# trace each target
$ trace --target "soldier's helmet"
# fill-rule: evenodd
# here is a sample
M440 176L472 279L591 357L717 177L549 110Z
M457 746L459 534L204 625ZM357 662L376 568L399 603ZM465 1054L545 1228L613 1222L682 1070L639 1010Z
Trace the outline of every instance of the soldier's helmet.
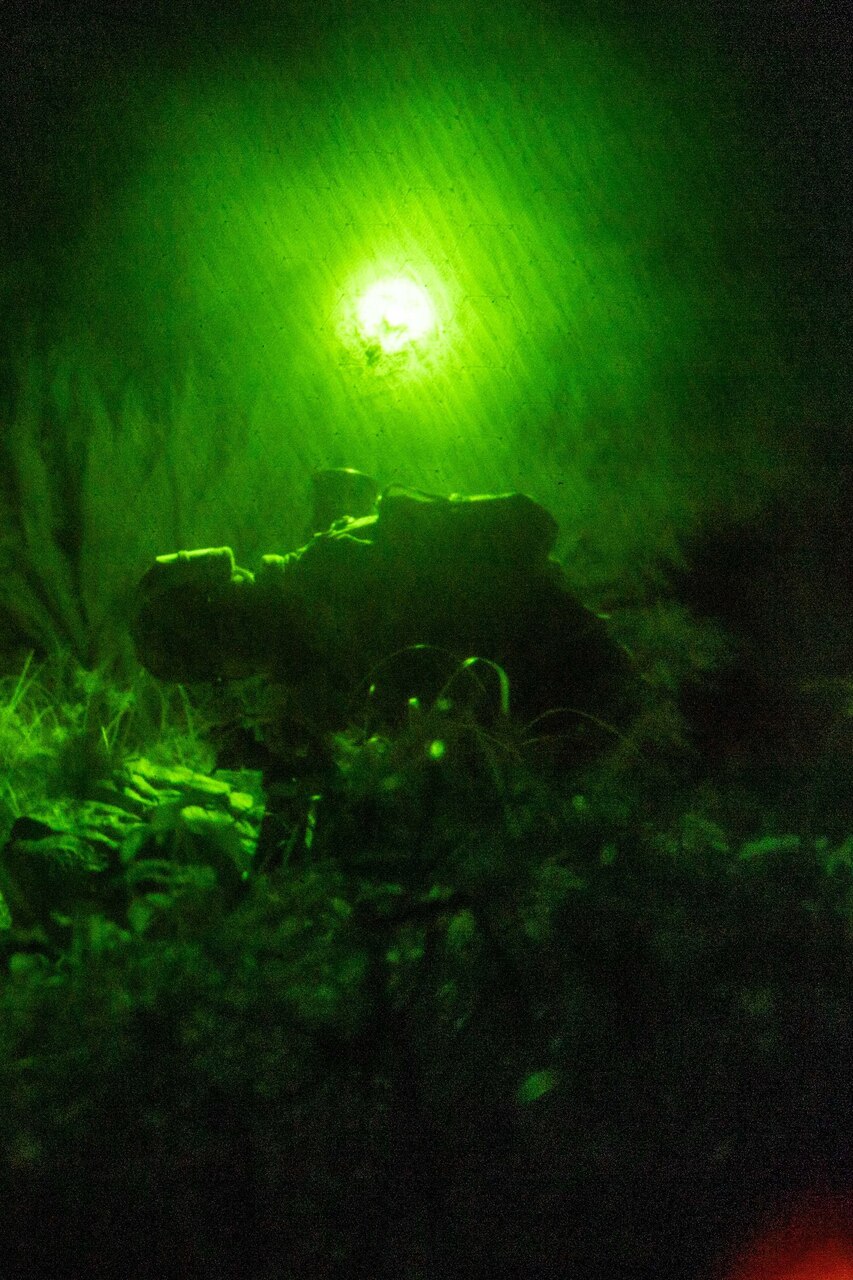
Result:
M377 483L371 476L353 468L327 468L314 471L311 478L311 518L306 534L307 538L326 530L337 520L347 516L357 518L373 514L379 490Z

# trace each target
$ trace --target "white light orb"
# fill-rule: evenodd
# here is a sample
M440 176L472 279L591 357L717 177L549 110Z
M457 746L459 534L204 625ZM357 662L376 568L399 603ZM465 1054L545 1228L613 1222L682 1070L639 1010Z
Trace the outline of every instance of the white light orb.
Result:
M371 346L378 346L384 354L395 354L415 342L428 336L435 327L436 321L435 311L427 291L411 279L401 276L378 281L367 289L358 300L356 311L357 322L363 340Z

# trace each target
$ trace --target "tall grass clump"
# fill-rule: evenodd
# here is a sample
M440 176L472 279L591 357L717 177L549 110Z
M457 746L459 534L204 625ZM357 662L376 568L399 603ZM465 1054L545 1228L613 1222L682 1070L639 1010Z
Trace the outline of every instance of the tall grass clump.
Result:
M144 751L154 763L176 764L202 770L214 768L214 752L207 739L205 715L182 685L164 686L138 667L129 681L119 682L108 670L84 668L66 653L38 661L30 651L18 673L0 677L0 835L5 836L15 819L53 799L64 797L85 797L92 784L107 777L129 755Z
M40 667L29 653L19 674L0 678L0 795L0 821L7 832L13 820L25 813L28 803L43 798L50 764L53 759L60 730L60 715L49 691L39 679Z
M19 643L44 656L67 652L85 668L111 663L126 678L134 665L127 648L126 628L138 580L158 553L229 542L244 556L295 545L295 531L304 524L305 512L281 501L280 480L270 469L264 449L264 435L248 407L226 422L221 408L206 399L191 365L180 382L155 399L145 398L127 376L108 368L81 346L57 346L45 355L19 351L2 414L5 420L0 444L0 620ZM281 526L282 509L291 520L294 532ZM272 513L265 529L262 510Z

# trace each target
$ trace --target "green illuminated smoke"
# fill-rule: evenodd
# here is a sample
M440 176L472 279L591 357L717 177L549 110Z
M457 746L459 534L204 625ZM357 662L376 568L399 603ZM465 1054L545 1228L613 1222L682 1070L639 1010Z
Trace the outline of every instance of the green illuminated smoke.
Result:
M238 500L220 459L246 457L247 415L258 454L250 505L264 476L275 475L277 510L296 510L312 467L350 464L380 476L447 491L526 489L553 508L570 546L580 537L611 560L628 559L690 519L697 504L751 491L742 468L765 466L755 447L755 422L771 423L765 400L775 369L771 272L762 276L748 209L755 204L756 156L738 129L741 107L730 80L687 47L663 70L601 31L583 30L519 2L485 14L480 3L411 3L403 22L393 5L348 6L343 27L302 46L285 23L269 25L257 47L199 48L198 62L141 87L127 125L136 158L121 186L96 204L65 284L70 307L122 369L158 392L176 385L192 360L204 409L218 422L215 460L205 463L203 423L186 430L206 492L220 475L230 511ZM212 515L197 537L222 543L228 533Z

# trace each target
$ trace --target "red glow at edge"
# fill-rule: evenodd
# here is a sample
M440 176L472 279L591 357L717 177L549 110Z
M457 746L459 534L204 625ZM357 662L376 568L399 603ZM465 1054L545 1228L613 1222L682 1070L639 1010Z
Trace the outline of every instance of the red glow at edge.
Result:
M752 1240L735 1263L725 1274L725 1280L853 1280L853 1196L812 1200L786 1214L778 1224Z

